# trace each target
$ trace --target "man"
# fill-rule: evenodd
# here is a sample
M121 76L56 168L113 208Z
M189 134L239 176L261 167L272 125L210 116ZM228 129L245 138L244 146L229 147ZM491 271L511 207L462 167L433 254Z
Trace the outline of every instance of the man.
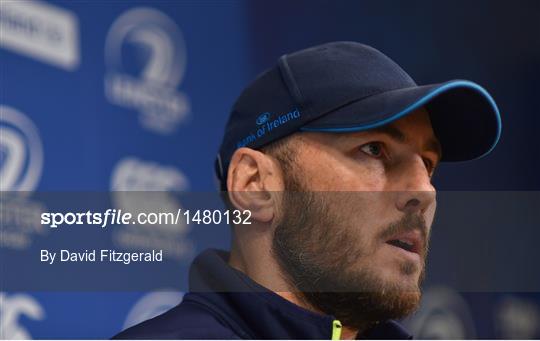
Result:
M275 67L262 74L241 94L231 113L216 163L216 169L229 208L250 211L252 224L234 225L231 253L209 249L195 259L190 272L190 291L180 305L164 314L121 333L119 338L182 338L333 339L376 338L395 339L412 337L394 320L412 314L419 304L430 231L436 204L431 178L440 161L470 160L487 154L499 140L501 125L498 110L493 100L483 88L469 81L452 81L435 85L419 86L396 64L376 49L354 42L335 42L307 49L281 57Z

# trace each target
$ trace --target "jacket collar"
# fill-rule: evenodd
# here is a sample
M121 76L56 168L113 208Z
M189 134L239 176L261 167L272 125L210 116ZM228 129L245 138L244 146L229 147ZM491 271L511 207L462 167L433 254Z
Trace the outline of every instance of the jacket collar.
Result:
M236 334L243 338L272 339L331 339L335 318L330 315L319 314L305 309L292 303L255 282L241 272L227 265L228 253L220 250L209 249L200 254L191 265L189 279L190 293L185 296L185 300L195 301L206 306L219 316L219 318L230 326ZM395 321L390 320L379 324L360 337L372 339L409 339L413 337Z

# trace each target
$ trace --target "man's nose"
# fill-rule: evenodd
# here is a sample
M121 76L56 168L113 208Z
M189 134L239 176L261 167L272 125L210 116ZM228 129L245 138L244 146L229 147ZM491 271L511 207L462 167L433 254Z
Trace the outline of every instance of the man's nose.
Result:
M400 177L399 185L396 187L397 195L396 205L397 209L405 213L422 213L431 205L436 201L436 193L435 189L431 183L431 179L429 174L421 157L417 157L405 167L403 167Z

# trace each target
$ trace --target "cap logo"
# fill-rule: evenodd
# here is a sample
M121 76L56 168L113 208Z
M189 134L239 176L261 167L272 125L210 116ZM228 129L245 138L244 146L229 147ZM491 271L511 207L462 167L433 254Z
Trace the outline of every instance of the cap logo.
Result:
M261 125L262 125L268 121L272 113L266 112L259 115L256 120L256 124L260 126Z
M270 133L274 130L280 130L282 127L287 125L291 122L300 118L301 114L298 109L294 109L287 113L279 115L272 120L270 118L272 114L269 112L265 112L261 114L257 117L256 122L257 126L255 130L251 132L236 143L236 147L239 148L246 146L265 136Z

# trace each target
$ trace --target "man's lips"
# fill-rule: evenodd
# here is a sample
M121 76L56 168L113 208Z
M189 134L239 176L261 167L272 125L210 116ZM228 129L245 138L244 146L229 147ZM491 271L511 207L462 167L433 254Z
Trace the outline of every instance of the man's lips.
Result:
M401 248L409 252L419 254L423 254L424 244L424 238L419 230L415 229L415 230L397 233L386 240L386 244L387 243L393 246Z

